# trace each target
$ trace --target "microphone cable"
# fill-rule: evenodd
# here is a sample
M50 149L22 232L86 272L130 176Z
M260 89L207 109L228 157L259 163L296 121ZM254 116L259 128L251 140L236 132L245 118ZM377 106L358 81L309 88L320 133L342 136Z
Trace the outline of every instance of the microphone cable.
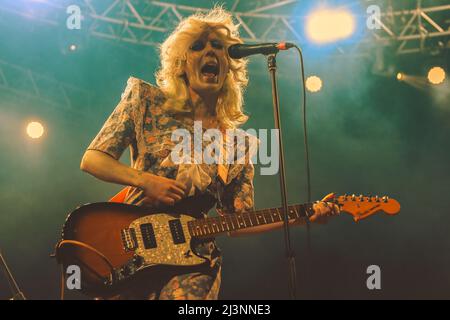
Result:
M301 49L296 45L294 43L294 47L297 51L299 56L300 62L300 71L302 82L303 97L303 101L301 109L301 113L303 114L303 125L304 141L305 159L307 192L307 202L311 204L311 178L310 171L309 150L307 130L306 111L306 98L305 77L303 55ZM311 251L311 243L310 224L309 217L307 217L306 222L306 227L307 249L307 255L310 259Z

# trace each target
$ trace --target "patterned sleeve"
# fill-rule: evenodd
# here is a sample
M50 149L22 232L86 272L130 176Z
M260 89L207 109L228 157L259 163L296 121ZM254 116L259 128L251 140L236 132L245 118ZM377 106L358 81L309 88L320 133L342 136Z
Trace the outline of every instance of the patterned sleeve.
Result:
M139 86L140 87L139 79L135 78L130 78L119 102L115 109L106 121L100 131L88 147L88 150L96 150L104 152L110 155L118 160L126 148L132 143L136 141L135 122L139 108L140 98Z
M228 185L225 188L222 201L218 206L218 209L225 213L240 213L254 210L254 188L253 184L254 172L254 167L252 162L245 164L242 170L234 180Z

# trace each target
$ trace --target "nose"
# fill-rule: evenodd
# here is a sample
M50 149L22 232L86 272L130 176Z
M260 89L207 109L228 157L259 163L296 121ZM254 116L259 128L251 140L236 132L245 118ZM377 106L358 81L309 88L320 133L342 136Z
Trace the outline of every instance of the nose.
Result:
M210 54L214 52L214 48L209 40L206 44L205 49L207 52L207 54Z
M214 48L210 45L206 47L205 50L206 51L204 57L215 58L213 59L218 59L218 57L216 53Z
M217 57L213 49L214 48L209 48L211 49L207 49L207 51L205 55L205 56L210 57Z

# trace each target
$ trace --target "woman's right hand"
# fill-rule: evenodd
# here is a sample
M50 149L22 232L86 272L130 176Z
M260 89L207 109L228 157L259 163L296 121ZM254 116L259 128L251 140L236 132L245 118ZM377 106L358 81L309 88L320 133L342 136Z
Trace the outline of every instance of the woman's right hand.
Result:
M175 180L159 176L146 172L142 172L140 181L139 186L144 192L145 198L143 199L143 203L153 206L157 206L162 204L167 205L173 205L180 200L186 196L186 187L181 183Z

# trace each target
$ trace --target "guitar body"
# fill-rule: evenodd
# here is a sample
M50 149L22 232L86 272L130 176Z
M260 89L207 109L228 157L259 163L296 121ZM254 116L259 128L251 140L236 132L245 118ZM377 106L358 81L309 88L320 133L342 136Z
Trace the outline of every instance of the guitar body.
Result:
M147 277L151 277L152 270L159 272L161 266L171 270L187 267L197 266L207 263L206 259L197 255L193 249L197 240L191 238L187 223L192 220L207 208L198 208L198 201L188 198L176 206L157 209L150 209L129 204L105 202L89 204L79 207L68 216L63 228L62 239L57 245L56 256L65 269L70 265L76 265L80 267L81 273L81 291L89 295L100 297L108 297L116 294L126 283L130 284L137 275L145 273Z
M213 207L215 200L212 196L205 195L183 199L174 206L151 209L120 203L109 202L88 204L78 208L69 215L63 228L62 239L56 247L56 256L63 267L64 272L71 265L77 265L81 272L81 291L91 296L107 298L115 295L126 286L139 282L142 276L153 279L158 279L169 274L194 272L192 268L211 262L194 251L198 242L209 241L217 235L252 227L283 222L282 208L267 209L243 213L229 214L223 216L206 218L205 214ZM349 196L345 195L337 197L333 196L332 201L339 206L340 210L349 214L357 221L367 218L377 212L382 211L389 215L396 215L400 210L400 205L397 201L386 196L382 197ZM312 204L289 206L286 213L289 220L304 219L311 216Z

